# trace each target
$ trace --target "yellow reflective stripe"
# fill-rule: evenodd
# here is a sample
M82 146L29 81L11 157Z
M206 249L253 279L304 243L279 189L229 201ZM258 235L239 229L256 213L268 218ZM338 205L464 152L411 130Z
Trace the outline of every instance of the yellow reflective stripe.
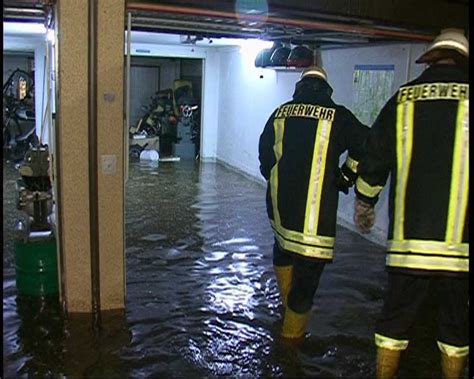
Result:
M424 254L448 255L451 256L462 256L469 257L469 243L452 243L441 241L417 240L405 240L403 241L387 240L387 247L388 251L394 251L405 252L409 251Z
M397 122L396 126L397 132L397 181L395 194L394 227L393 235L395 240L404 240L405 203L406 189L408 179L411 160L413 133L414 102L408 101L397 105Z
M469 353L469 345L460 347L446 344L439 341L437 341L437 344L441 352L450 357L463 357L468 355Z
M452 174L450 190L450 195L446 233L446 241L461 242L465 223L468 199L469 163L469 100L459 102L457 118L453 158Z
M278 206L278 163L282 156L283 150L283 139L285 123L285 118L281 119L274 119L274 131L275 139L273 149L275 154L276 162L271 171L270 179L271 191L271 195L273 210L273 214L275 222L279 225L281 223L280 218Z
M409 340L399 340L387 337L380 334L375 333L375 342L376 346L387 349L394 350L405 350L409 344Z
M335 243L335 238L333 237L322 236L314 235L310 235L303 233L287 229L280 225L278 225L274 222L270 220L273 229L286 239L302 243L309 245L314 245L326 247L333 248Z
M328 259L332 259L333 255L333 249L331 248L318 247L314 246L302 245L296 242L289 241L285 239L279 234L275 234L275 237L282 248L286 250L291 251L304 256L313 258Z
M306 203L304 231L307 233L316 235L318 229L320 204L326 165L326 159L332 123L331 121L319 119L316 132L316 138L314 146L311 170L309 181L308 192Z
M404 268L447 271L458 272L469 272L469 259L463 258L449 257L427 256L408 254L396 254L388 252L386 262L387 266Z
M352 172L357 173L357 169L359 162L355 160L348 155L346 160L345 163L346 165Z
M384 186L375 185L377 186L372 186L362 179L362 177L358 177L356 180L356 187L358 192L365 196L370 197L374 197L379 194L383 187Z

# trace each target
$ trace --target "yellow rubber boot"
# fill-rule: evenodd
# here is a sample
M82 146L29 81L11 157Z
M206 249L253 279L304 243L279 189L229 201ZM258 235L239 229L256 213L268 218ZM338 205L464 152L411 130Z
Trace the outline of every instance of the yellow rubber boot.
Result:
M304 338L306 327L310 312L309 311L303 314L297 313L293 311L287 306L285 312L282 329L281 336L286 339L290 339L299 340Z
M293 265L287 266L274 266L274 269L277 281L278 288L280 293L280 297L283 305L286 307L287 303L288 294L291 288L293 269Z
M377 350L376 367L376 379L391 379L395 378L399 368L399 364L400 360L401 350L393 350L379 347Z
M441 365L443 377L445 379L456 379L461 378L464 368L466 361L466 356L460 357L449 356L441 352Z

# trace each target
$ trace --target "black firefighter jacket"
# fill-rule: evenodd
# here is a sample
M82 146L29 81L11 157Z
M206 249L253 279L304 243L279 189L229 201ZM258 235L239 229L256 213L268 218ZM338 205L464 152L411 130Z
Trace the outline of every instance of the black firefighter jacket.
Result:
M345 151L349 150L344 166L345 175L355 180L358 162L363 153L363 145L369 129L358 121L356 117L345 107L335 104L331 98L332 89L324 80L316 78L305 78L298 83L292 100L283 104L274 111L268 120L260 137L259 148L260 171L267 181L267 193L266 197L267 211L276 240L282 249L307 257L331 261L333 256L338 200L337 177L339 173L339 158Z
M469 236L468 232L469 186L469 88L467 72L457 66L445 65L435 65L426 69L417 79L402 86L383 108L370 131L367 142L367 157L361 160L355 189L357 196L366 201L375 203L390 173L388 250L386 264L388 269L411 273L467 275L469 268Z

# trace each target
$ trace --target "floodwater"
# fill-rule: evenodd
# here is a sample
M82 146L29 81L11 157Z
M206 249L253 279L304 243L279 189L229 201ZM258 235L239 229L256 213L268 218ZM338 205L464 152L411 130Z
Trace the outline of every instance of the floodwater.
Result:
M103 316L101 330L93 329L90 317L63 317L56 298L42 300L17 297L13 253L13 230L15 219L23 214L15 208L15 183L18 173L4 162L3 310L4 314L3 369L5 378L45 377L50 378L149 378L278 377L346 378L374 378L375 347L373 341L374 324L382 305L382 295L386 280L383 248L342 227L338 228L334 262L327 266L322 276L307 329L310 334L300 348L282 345L277 338L281 312L272 264L272 234L266 217L263 186L221 165L184 161L158 165L132 162L126 190L126 309L123 315ZM434 338L435 322L430 298L419 321L415 326L413 339L403 359L400 378L440 378L439 355Z

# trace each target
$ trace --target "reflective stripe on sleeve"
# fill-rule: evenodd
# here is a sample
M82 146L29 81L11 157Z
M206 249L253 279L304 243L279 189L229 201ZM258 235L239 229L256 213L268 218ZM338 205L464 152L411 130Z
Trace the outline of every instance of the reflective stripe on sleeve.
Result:
M394 350L405 350L409 344L409 340L399 340L387 337L380 334L375 333L375 342L376 346L387 349Z
M378 185L373 186L369 184L360 177L359 176L356 180L356 187L358 192L365 196L372 198L379 194L383 187Z
M459 347L451 345L446 344L439 341L437 341L437 344L440 351L446 355L450 357L464 357L468 355L469 353L469 346L465 346Z
M345 163L346 165L352 172L357 173L357 169L359 162L352 158L348 155L346 160Z

